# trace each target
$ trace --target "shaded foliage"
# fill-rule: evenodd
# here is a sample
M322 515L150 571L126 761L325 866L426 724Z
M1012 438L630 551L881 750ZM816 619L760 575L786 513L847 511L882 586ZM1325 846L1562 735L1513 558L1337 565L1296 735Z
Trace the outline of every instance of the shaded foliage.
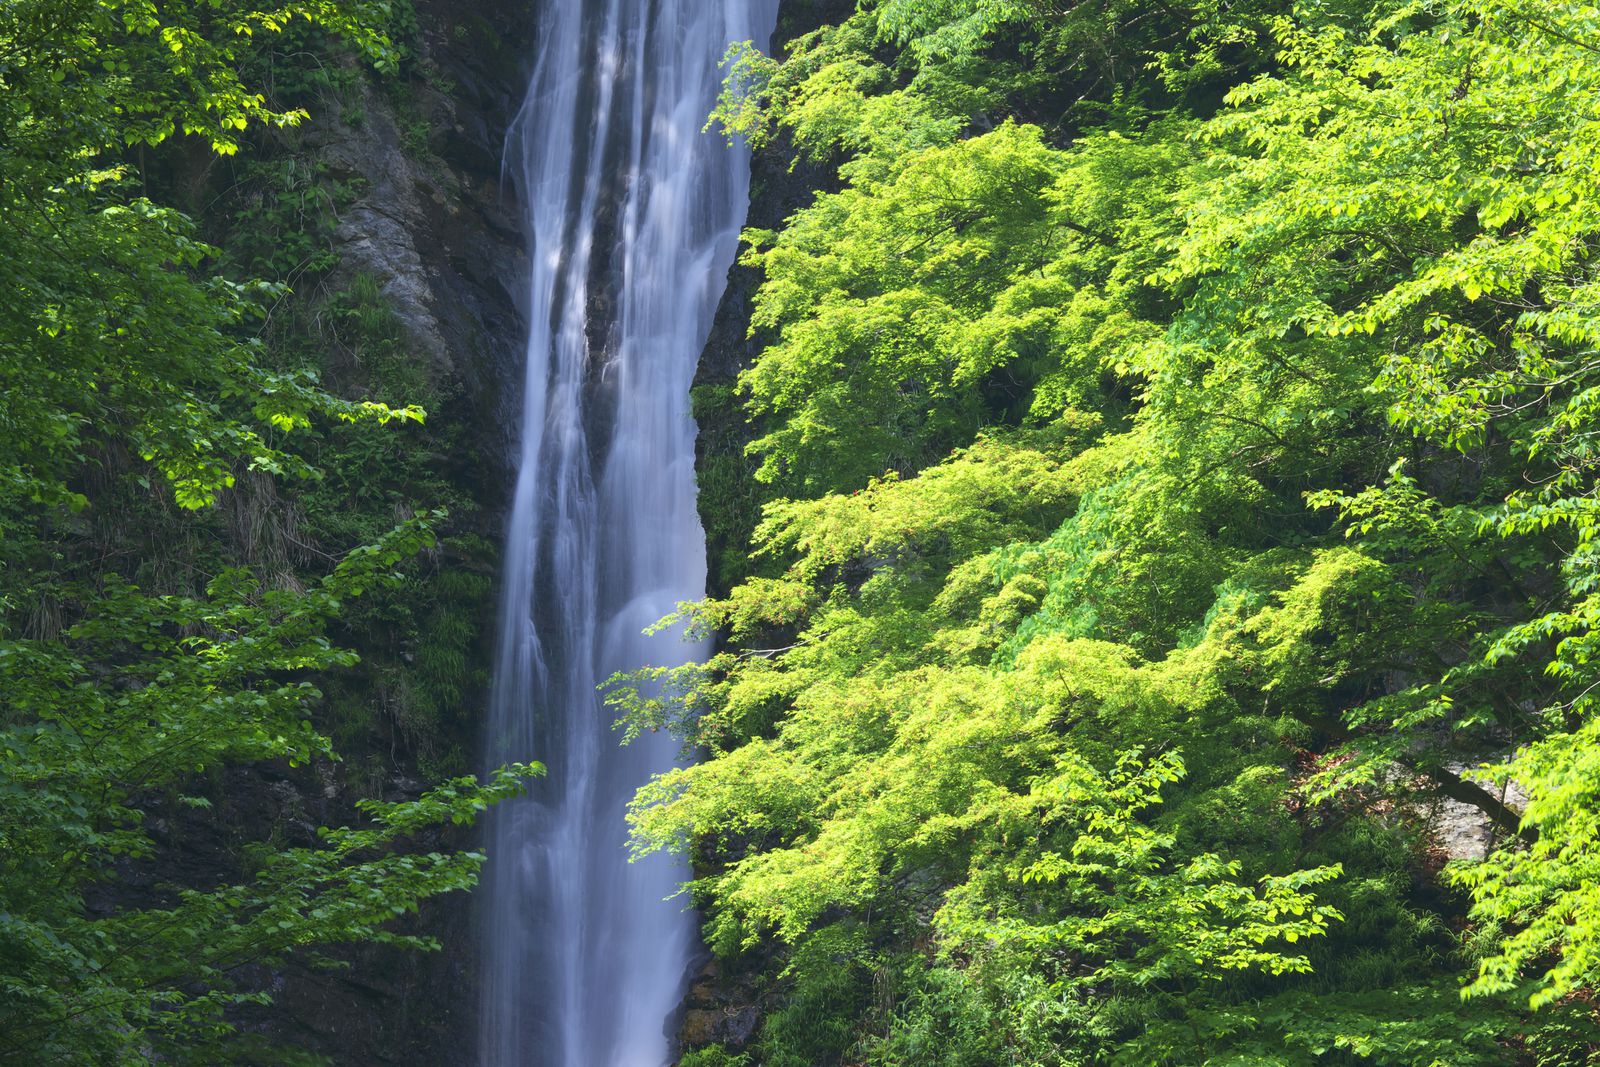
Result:
M307 117L257 81L280 34L317 34L381 71L405 58L388 33L404 13L389 3L155 4L143 0L27 0L0 7L0 1058L9 1063L220 1063L256 1056L259 1042L234 1033L232 1007L267 1000L253 968L345 942L437 947L391 923L431 896L472 886L483 857L431 847L441 826L469 822L488 805L521 790L537 765L507 767L483 782L456 777L402 803L369 800L356 827L324 828L315 839L257 841L206 880L164 865L158 830L176 811L208 811L212 784L226 768L274 763L293 767L337 759L332 743L315 724L321 685L357 661L332 635L349 628L358 603L392 603L410 560L435 550L443 511L383 504L328 539L335 552L295 538L294 506L325 522L349 503L280 506L276 487L322 485L329 459L346 459L312 443L343 431L381 438L424 417L401 387L354 399L320 385L317 362L294 357L266 325L286 295L285 277L329 266L325 230L305 217L323 191L287 159L262 181L276 192L254 218L256 243L238 242L227 253L200 238L200 226L161 200L162 160L211 159L247 148L261 129L288 129ZM461 694L448 688L460 665L446 662L435 702ZM449 596L435 595L440 633L451 629ZM461 654L461 640L440 642L438 655Z

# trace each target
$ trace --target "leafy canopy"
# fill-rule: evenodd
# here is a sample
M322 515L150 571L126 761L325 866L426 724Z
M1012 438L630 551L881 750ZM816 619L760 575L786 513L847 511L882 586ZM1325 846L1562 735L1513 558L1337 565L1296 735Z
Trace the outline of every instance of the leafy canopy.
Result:
M1595 136L1600 18L1591 4L1478 0L1222 8L964 2L865 4L774 57L738 52L717 119L729 130L836 165L839 182L774 230L749 234L756 358L740 379L766 499L745 581L682 614L725 646L714 658L613 693L631 729L671 726L710 758L646 786L632 812L639 847L685 849L702 860L691 888L717 951L744 959L787 999L751 1053L759 1063L1580 1063L1593 1054L1600 917L1595 890L1595 515ZM1475 811L1488 844L1444 870L1435 814L1447 803ZM1095 32L1132 14L1126 36Z

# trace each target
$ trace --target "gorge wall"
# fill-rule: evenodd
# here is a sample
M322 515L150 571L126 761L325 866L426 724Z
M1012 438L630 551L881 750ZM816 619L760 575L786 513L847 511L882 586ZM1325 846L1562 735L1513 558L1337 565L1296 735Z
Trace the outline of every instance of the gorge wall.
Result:
M421 508L447 507L437 542L399 596L382 595L351 615L337 639L361 655L358 668L316 681L327 697L317 722L338 744L341 762L299 768L271 765L233 771L207 785L212 811L166 810L155 821L162 854L132 878L135 893L158 899L166 884L211 885L249 866L247 841L314 844L316 826L353 825L360 798L410 799L439 778L474 771L488 680L496 574L509 481L516 389L525 327L520 307L526 258L513 190L501 183L504 133L521 99L532 49L535 10L527 0L489 0L466 8L436 0L395 5L399 69L378 73L319 38L289 41L273 77L273 88L310 116L297 128L259 134L235 160L176 150L149 168L242 273L291 285L265 330L269 345L313 364L332 391L351 398L423 403L426 424L378 433L333 426L317 444L329 474L313 486L244 477L210 517L230 559L257 567L290 588L334 554ZM440 952L419 953L381 946L334 952L331 965L297 957L258 970L249 981L275 998L244 1021L253 1038L335 1064L457 1064L470 1060L476 1008L472 898L456 893L398 921L404 931L438 939ZM461 832L423 845L450 848L476 845ZM282 1063L276 1048L260 1062Z

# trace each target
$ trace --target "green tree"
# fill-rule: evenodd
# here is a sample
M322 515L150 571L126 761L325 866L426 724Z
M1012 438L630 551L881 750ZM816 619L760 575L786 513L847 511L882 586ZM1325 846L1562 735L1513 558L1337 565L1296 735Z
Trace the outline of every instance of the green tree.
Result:
M711 757L642 790L633 815L641 848L685 848L702 859L693 888L717 950L750 959L801 1009L769 1019L758 1063L912 1062L1009 1063L1584 1063L1595 1051L1595 887L1593 437L1596 14L1591 4L1449 1L1237 9L973 2L867 4L773 58L739 52L718 118L729 129L838 162L840 183L773 231L750 234L758 356L741 380L769 493L746 582L682 614L725 646L709 663L657 674L666 696L614 695L635 728L673 726ZM1494 837L1490 856L1440 871L1428 810L1445 801L1475 806ZM1118 40L1098 20L1149 18ZM1314 929L1271 925L1322 915Z
M386 3L87 0L25 0L0 9L0 401L0 853L0 1060L18 1063L224 1063L242 1054L228 1009L266 998L244 969L320 945L374 941L429 948L428 939L390 932L385 925L429 896L471 886L482 856L417 848L441 824L468 822L489 804L516 793L536 765L506 767L485 783L454 779L405 804L365 803L366 827L322 830L320 844L289 848L262 842L222 885L164 884L151 814L207 807L203 779L233 765L335 759L330 743L313 725L318 678L355 661L325 633L357 597L394 584L401 562L433 544L428 515L350 551L303 590L281 588L237 567L210 575L203 596L144 592L99 560L82 568L64 550L120 498L116 483L144 484L150 497L199 513L242 477L317 476L290 443L315 420L373 423L421 419L420 408L343 400L323 390L308 369L276 366L258 335L261 316L282 287L224 279L191 220L146 196L146 152L235 153L250 127L295 125L304 113L278 110L244 76L266 40L297 23L337 36L379 67L393 63ZM158 872L146 896L125 891L138 872Z

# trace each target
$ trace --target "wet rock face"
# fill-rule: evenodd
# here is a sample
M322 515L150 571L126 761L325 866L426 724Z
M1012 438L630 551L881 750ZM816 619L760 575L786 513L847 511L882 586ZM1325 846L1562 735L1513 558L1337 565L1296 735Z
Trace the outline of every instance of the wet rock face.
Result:
M429 953L389 946L336 947L319 952L320 962L297 956L271 968L258 967L250 980L273 995L273 1003L241 1013L241 1030L260 1034L271 1044L323 1057L333 1067L437 1065L441 1067L469 1067L477 1062L472 1054L476 1020L474 989L476 973L470 896L456 894L425 902L418 913L397 921L395 931L435 938L442 949ZM297 785L276 790L279 812L291 812L308 804L318 809L317 819L334 826L351 821L340 815L349 798L341 795L330 803L319 797L291 796ZM465 832L445 830L417 842L424 851L449 851L475 846ZM386 800L409 799L421 790L421 783L398 782L399 787L385 790ZM291 834L287 839L296 844L312 844Z
M812 201L818 191L837 188L835 162L801 159L782 135L752 157L751 205L746 225L750 228L778 230L789 216ZM752 361L767 339L749 336L752 298L760 279L754 268L735 262L701 362L698 384L731 382ZM772 49L781 54L783 42L846 16L854 7L854 0L782 0Z
M678 1035L681 1048L690 1049L719 1045L735 1050L745 1047L754 1037L760 1021L757 990L748 977L729 972L719 961L713 960L704 965L693 982L686 1000Z
M1481 808L1440 795L1423 814L1431 837L1445 860L1482 860L1492 850L1507 840L1508 831ZM1519 815L1529 799L1519 783L1511 782L1501 787L1486 781L1479 783L1493 798ZM1450 763L1445 766L1449 772L1472 779L1474 769L1463 763Z
M525 332L520 307L526 274L525 246L514 189L502 181L502 152L507 128L520 103L532 56L533 0L492 0L464 7L439 0L417 0L419 71L401 86L380 87L365 79L341 113L323 116L308 137L332 179L353 184L361 192L340 213L335 236L339 261L333 287L359 274L372 276L434 380L460 386L476 423L510 435L514 405L506 403Z
M501 184L501 155L506 129L520 104L533 52L535 0L482 0L469 6L442 0L414 0L418 29L416 57L399 83L356 78L345 99L314 114L296 151L315 161L327 178L355 192L339 209L334 241L339 261L325 288L338 293L359 276L370 277L400 323L406 347L443 400L429 411L430 428L454 428L476 462L452 462L452 482L478 499L480 538L497 541L509 487L525 321L520 307L526 274L524 241L514 190ZM325 952L331 967L300 958L257 969L250 980L274 996L272 1005L240 1013L243 1032L323 1058L336 1067L394 1064L457 1067L475 1064L477 947L473 898L458 894L428 902L396 929L436 939L443 948L432 954L374 945ZM314 844L314 826L352 824L358 791L339 768L265 768L236 771L224 790L239 799L223 819L188 819L180 832L200 883L227 865L237 842L275 836L291 844ZM377 788L386 800L410 800L426 789L422 778L403 756ZM453 828L417 843L426 852L479 847L475 832ZM332 366L329 383L339 389L341 369L360 379L357 369ZM474 736L447 739L474 753L481 741ZM361 744L341 743L348 758Z
M473 474L491 539L495 538L511 481L518 374L526 328L520 306L526 274L525 245L514 190L502 184L501 158L506 129L520 104L533 52L534 0L484 0L468 6L443 0L415 0L419 31L417 72L403 86L382 88L365 80L358 101L320 131L319 153L333 178L356 179L357 199L341 211L336 233L340 263L333 287L358 274L373 276L413 350L448 400L429 420L460 426L475 453L499 468ZM339 971L301 970L280 983L274 1029L295 1036L294 1045L324 1053L337 1065L393 1064L462 1067L475 1063L477 946L473 898L459 894L429 902L405 927L436 939L443 948L429 955L374 946L338 956L349 966ZM431 849L474 847L479 843L458 832L426 844ZM393 780L395 799L422 791L421 781ZM478 737L458 738L464 751L477 751Z

